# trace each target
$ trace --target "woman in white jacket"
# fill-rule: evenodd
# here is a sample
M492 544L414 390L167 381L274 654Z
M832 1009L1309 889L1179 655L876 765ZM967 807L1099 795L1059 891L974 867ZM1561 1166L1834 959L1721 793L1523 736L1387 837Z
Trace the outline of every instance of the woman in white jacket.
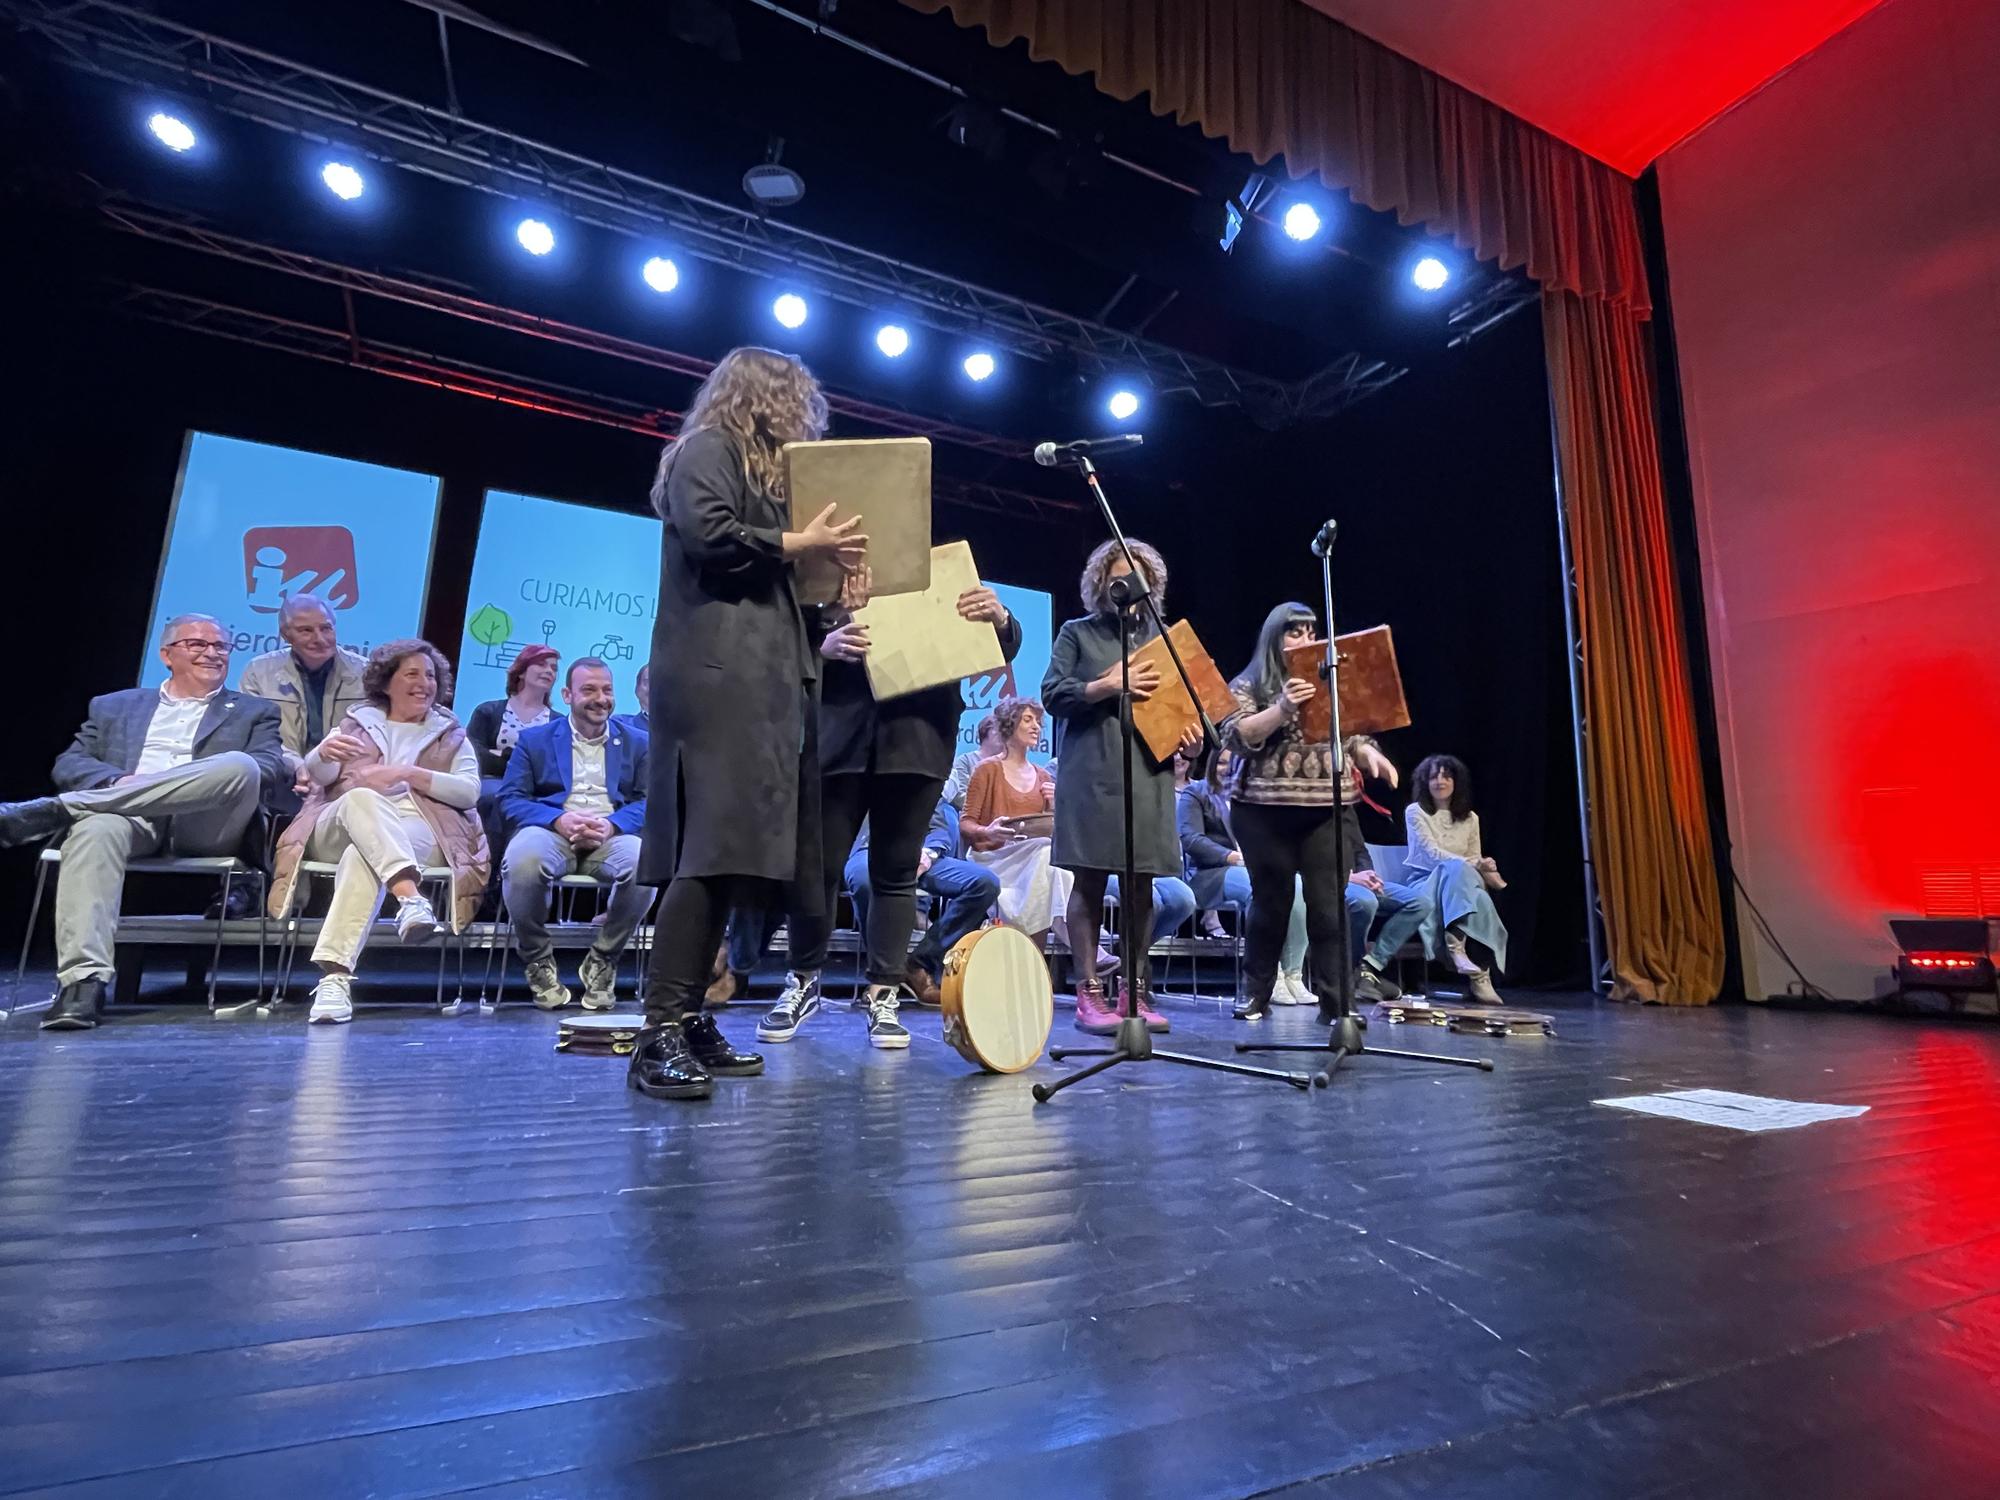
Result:
M1475 948L1492 954L1492 967L1505 970L1507 933L1492 899L1492 892L1506 887L1495 861L1483 853L1478 815L1472 810L1468 770L1455 756L1433 755L1418 765L1414 779L1414 799L1405 809L1407 841L1405 859L1412 881L1428 880L1433 912L1423 923L1422 936L1433 957L1448 957L1476 1000L1499 1004L1488 967L1471 951Z

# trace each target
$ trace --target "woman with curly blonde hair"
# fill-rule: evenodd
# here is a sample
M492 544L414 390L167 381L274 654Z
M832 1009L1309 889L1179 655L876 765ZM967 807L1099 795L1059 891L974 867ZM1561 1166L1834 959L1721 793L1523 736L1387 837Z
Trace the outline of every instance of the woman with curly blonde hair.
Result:
M1114 540L1092 552L1079 583L1087 616L1064 623L1053 644L1041 695L1054 722L1054 751L1061 765L1054 804L1054 863L1073 874L1066 931L1077 974L1075 1026L1093 1034L1115 1033L1119 1018L1099 979L1097 943L1105 897L1113 875L1124 866L1123 792L1125 765L1119 701L1122 688L1119 605L1113 598L1114 581L1133 572L1124 552ZM1155 934L1155 885L1171 881L1175 926L1193 912L1192 894L1180 878L1183 868L1176 818L1173 757L1157 763L1141 741L1133 748L1134 889L1120 893L1127 930L1152 938ZM1142 587L1162 607L1169 574L1159 551L1140 540L1127 541ZM1166 1031L1169 1023L1151 1004L1149 965L1142 951L1125 981L1150 1030ZM1161 675L1152 665L1136 665L1129 683L1134 702L1144 702L1162 687ZM1134 649L1156 635L1150 612L1136 611L1128 623ZM1190 749L1201 741L1196 728L1182 747Z
M675 441L663 452L651 499L663 521L661 574L652 650L648 807L639 880L664 887L647 989L647 1023L632 1054L628 1083L653 1098L700 1098L712 1093L712 1074L743 1076L762 1071L761 1058L736 1052L701 1006L730 905L768 905L771 887L819 869L818 764L813 740L816 655L793 587L794 564L812 554L830 556L851 570L861 566L866 542L853 521L834 525L831 505L801 530L790 529L782 451L787 442L818 439L827 427L827 407L817 381L800 361L776 351L745 347L726 354L697 392Z

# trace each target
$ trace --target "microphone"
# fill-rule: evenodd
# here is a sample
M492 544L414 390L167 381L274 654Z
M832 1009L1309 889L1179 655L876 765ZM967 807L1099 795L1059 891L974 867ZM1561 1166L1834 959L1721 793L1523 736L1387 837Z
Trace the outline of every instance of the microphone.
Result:
M1317 557L1325 558L1330 551L1335 538L1337 527L1336 520L1329 518L1319 529L1311 544L1312 553Z
M1082 439L1066 443L1044 442L1036 446L1033 452L1034 461L1041 466L1054 467L1066 458L1094 457L1122 451L1142 445L1143 435L1132 433L1097 439Z

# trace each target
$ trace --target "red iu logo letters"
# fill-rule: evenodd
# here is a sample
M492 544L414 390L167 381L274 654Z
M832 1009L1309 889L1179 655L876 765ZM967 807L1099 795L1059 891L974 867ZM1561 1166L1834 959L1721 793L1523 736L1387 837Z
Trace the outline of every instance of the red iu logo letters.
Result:
M275 614L288 596L311 592L339 611L353 607L360 598L354 541L350 530L340 526L277 526L249 528L243 538L246 597L252 611Z

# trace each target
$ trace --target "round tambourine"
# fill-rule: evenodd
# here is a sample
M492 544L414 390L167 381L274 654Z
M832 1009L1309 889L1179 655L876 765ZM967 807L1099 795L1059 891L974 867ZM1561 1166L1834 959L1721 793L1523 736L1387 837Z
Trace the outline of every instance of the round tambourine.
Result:
M994 925L967 935L954 946L944 961L940 986L944 1040L969 1062L989 1072L1014 1073L1028 1068L1042 1055L1053 1020L1053 998L1047 963L1038 944L1017 929Z
M557 1052L625 1056L634 1050L637 1035L646 1023L643 1015L587 1013L563 1018L559 1025L555 1046Z

